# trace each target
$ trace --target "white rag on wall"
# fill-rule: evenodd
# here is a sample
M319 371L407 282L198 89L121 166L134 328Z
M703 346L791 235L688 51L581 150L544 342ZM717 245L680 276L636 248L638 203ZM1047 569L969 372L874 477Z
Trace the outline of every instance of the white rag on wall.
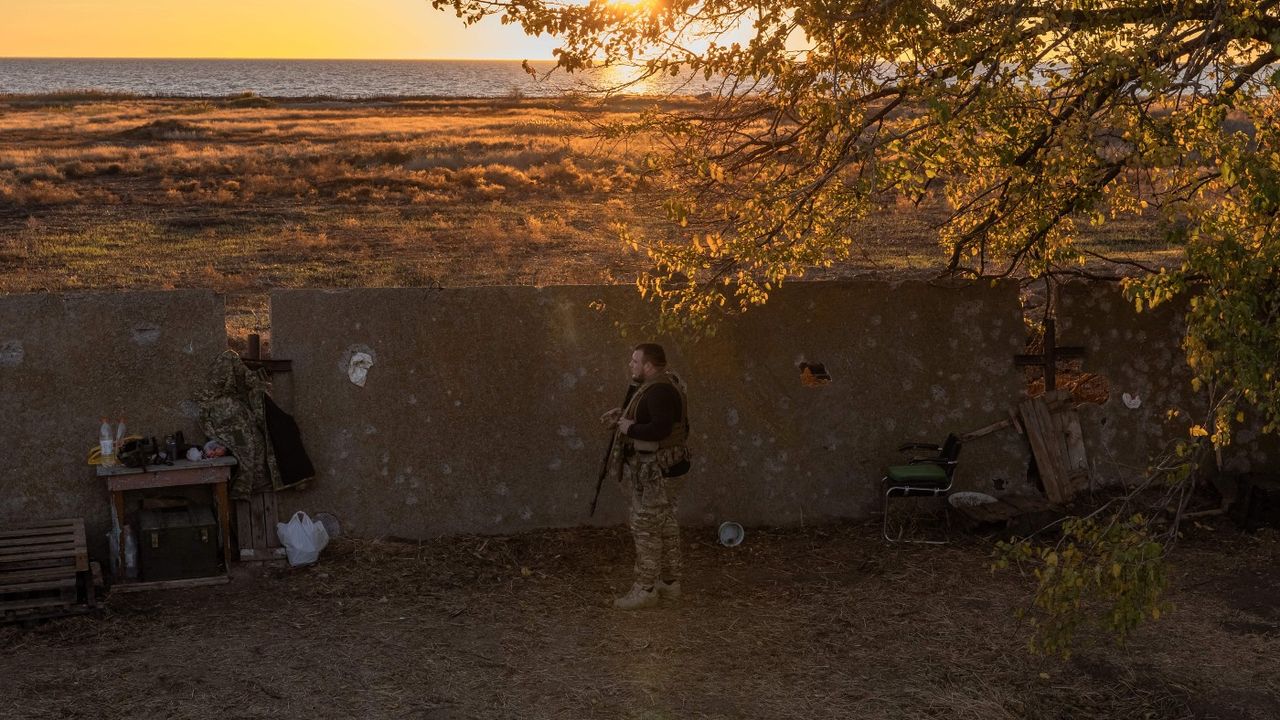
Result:
M351 382L362 388L365 384L369 368L374 364L374 360L368 353L360 352L356 352L351 357L348 368L348 372Z

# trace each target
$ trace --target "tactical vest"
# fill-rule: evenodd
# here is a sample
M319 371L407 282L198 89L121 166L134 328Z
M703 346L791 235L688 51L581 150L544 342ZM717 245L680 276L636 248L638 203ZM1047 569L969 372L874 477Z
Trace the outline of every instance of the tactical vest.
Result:
M649 390L660 384L667 384L673 386L679 394L681 406L679 419L674 423L667 437L659 441L636 440L623 435L624 454L629 456L634 454L644 461L653 459L665 473L684 463L686 468L690 455L687 445L689 434L688 409L687 393L683 383L676 375L664 371L644 383L636 392L624 410L622 417L634 421L640 404Z

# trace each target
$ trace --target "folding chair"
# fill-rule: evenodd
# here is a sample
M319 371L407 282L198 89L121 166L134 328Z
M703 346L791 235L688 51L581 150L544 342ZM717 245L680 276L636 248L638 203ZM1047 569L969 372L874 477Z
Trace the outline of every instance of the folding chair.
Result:
M950 540L904 539L906 519L897 528L896 535L890 533L890 501L896 498L900 499L945 496L953 486L956 468L962 443L957 435L952 432L941 445L918 443L905 443L897 449L901 452L917 453L906 465L890 466L881 482L885 489L884 502L883 537L890 542L903 542L933 544L944 544Z

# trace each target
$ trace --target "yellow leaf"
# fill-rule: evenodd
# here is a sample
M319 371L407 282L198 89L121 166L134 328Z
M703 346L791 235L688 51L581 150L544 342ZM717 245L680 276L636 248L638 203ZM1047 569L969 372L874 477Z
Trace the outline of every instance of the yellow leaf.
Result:
M1112 577L1119 578L1122 572L1122 566L1118 563L1113 563L1111 570Z
M1152 614L1153 620L1159 620L1161 615L1161 610L1157 607L1152 608Z
M1202 426L1197 424L1192 426L1189 430L1190 437L1204 437L1208 436L1207 430Z

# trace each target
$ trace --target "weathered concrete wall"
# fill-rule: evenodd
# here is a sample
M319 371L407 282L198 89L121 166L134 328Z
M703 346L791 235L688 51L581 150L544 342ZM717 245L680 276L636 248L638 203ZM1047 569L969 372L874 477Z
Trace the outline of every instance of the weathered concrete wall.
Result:
M1095 484L1132 483L1143 477L1151 460L1169 451L1174 441L1187 438L1187 429L1193 422L1204 422L1207 405L1206 394L1191 391L1191 375L1182 346L1186 328L1183 306L1170 302L1152 311L1138 313L1116 285L1078 283L1063 287L1060 294L1059 344L1085 346L1088 352L1082 368L1107 378L1110 394L1103 406L1085 405L1080 408L1081 423ZM1246 428L1238 433L1232 446L1223 455L1223 469L1229 472L1274 469L1279 455L1275 436L1259 437L1256 431Z
M626 287L505 288L276 291L272 296L273 356L292 360L294 372L277 382L321 474L311 488L285 497L284 506L335 512L355 533L420 537L457 532L498 532L583 524L607 436L597 423L598 415L622 399L631 338L622 339L613 319L641 320L651 311ZM882 467L898 459L894 447L906 440L939 441L949 430L968 431L999 419L1021 391L1021 376L1011 363L1025 339L1015 284L950 290L917 283L847 282L788 285L765 307L721 328L716 337L693 344L665 337L671 364L689 383L695 460L679 510L685 522L793 523L865 515L876 506ZM998 484L1025 482L1026 450L1016 433L997 433L974 442L963 454L961 485L989 492ZM823 362L835 379L823 388L802 387L798 362ZM624 517L617 489L606 487L595 523L616 523ZM362 388L347 379L350 354L363 351L376 359ZM608 306L604 315L588 308L597 298Z
M453 532L501 532L623 520L624 505L616 489L606 486L595 520L585 517L607 436L595 419L625 391L625 364L638 324L653 311L625 287L277 291L273 297L273 355L294 360L294 373L277 376L276 395L297 419L321 475L308 490L285 495L284 507L335 512L354 532L424 537ZM877 485L883 466L898 460L894 448L906 440L938 441L948 431L967 431L1000 419L1022 393L1022 374L1010 362L1025 338L1014 284L945 289L922 283L846 282L787 285L769 305L721 327L716 337L694 343L659 337L690 385L695 463L681 500L681 518L688 523L784 524L866 515L878 505ZM28 518L85 515L97 547L110 521L106 493L84 462L102 413L128 415L131 429L159 435L179 429L199 439L192 397L210 361L225 345L222 300L205 291L118 294L0 296L0 417L5 439L6 469L0 473L0 525ZM1180 347L1183 320L1175 308L1137 315L1113 287L1072 286L1061 292L1060 342L1088 347L1085 369L1106 375L1112 391L1106 406L1084 408L1082 421L1096 479L1132 481L1151 455L1185 432L1186 421L1167 421L1168 408L1196 409ZM1022 437L1004 430L972 442L962 454L960 486L988 492L1025 490L1028 451ZM1274 442L1258 443L1246 432L1228 460L1229 469L1259 469L1280 458ZM817 389L801 385L798 363L824 362L834 381ZM346 361L358 350L376 358L363 388L349 381ZM615 321L624 317L633 337L622 338ZM593 299L607 304L604 314L588 308ZM1123 393L1142 401L1135 409L1125 405Z
M226 346L223 299L207 291L149 292L0 296L0 425L3 429L3 468L0 472L0 526L29 519L84 516L92 546L101 551L110 521L108 494L85 461L88 450L97 444L100 417L109 414L114 422L123 412L131 431L161 435L181 429L191 437L198 431L193 407L186 401L203 378L207 364Z

